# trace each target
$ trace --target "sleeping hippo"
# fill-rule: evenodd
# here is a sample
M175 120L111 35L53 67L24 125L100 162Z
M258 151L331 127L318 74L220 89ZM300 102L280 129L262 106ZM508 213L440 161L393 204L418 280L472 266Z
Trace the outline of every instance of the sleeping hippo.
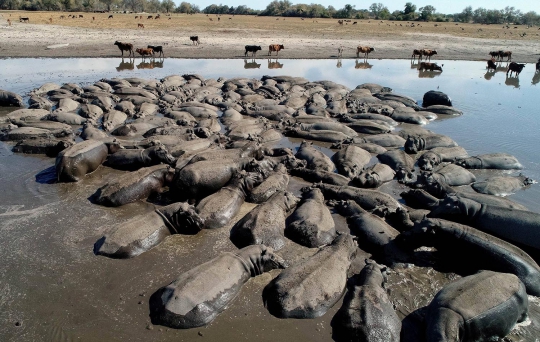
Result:
M262 245L253 245L234 252L225 252L213 259L186 272L170 284L159 290L151 297L150 306L152 322L179 329L187 329L206 325L213 321L238 295L244 284L251 278L274 269L282 269L287 266L282 258L273 253L272 249Z
M483 194L499 196L507 196L516 192L517 191L535 183L531 178L521 175L515 177L511 176L492 177L488 178L483 181L473 183L472 188L476 191Z
M161 163L173 166L177 159L170 154L165 146L161 145L157 145L144 149L122 149L111 155L109 155L104 165L114 168L124 170L130 170L132 171L140 169L142 167L147 167L159 164Z
M24 103L22 97L19 95L15 93L8 91L0 89L0 106L11 106L24 107Z
M368 164L371 158L371 154L359 147L353 145L349 145L344 147L334 154L331 158L335 164L338 172L339 173L351 179L355 178L359 174L366 164Z
M457 143L450 138L444 135L434 134L427 135L418 137L414 136L410 136L406 141L404 146L407 153L411 154L418 153L418 151L429 150L438 147L454 147L458 146Z
M383 154L377 155L377 158L383 163L391 167L396 173L397 180L400 182L408 182L413 179L414 167L415 162L411 157L402 150L390 150Z
M329 142L336 143L350 138L351 137L341 132L329 130L320 130L304 131L298 128L291 128L284 131L284 135L287 136L318 141L325 142Z
M393 180L396 173L390 166L381 163L377 163L365 169L358 174L353 180L353 185L363 188L376 188L380 186L384 183Z
M348 185L351 180L344 176L337 173L327 171L319 170L315 170L309 169L305 167L298 167L290 170L291 175L299 177L309 182L316 183L320 182L335 185Z
M290 177L287 173L287 168L282 164L278 164L275 168L262 183L257 186L250 192L249 197L251 202L259 204L263 203L271 197L275 193L281 190L285 191L288 186Z
M307 168L315 170L319 170L331 172L335 170L335 166L331 159L319 150L313 147L311 142L303 141L300 145L299 149L295 155L296 158L307 161Z
M318 183L313 185L313 187L320 188L326 199L339 200L352 200L361 206L364 210L372 210L382 206L386 207L390 212L394 212L401 206L398 201L388 194L375 190L367 189L363 189L351 186L340 186Z
M527 317L528 309L528 298L523 284L515 275L507 273L498 273L490 271L483 271L476 274L459 279L447 285L439 292L428 306L426 316L426 337L428 341L496 341L505 337L517 323L524 321Z
M56 158L55 166L58 181L73 182L77 182L78 181L87 174L96 170L106 159L108 155L108 148L103 142L94 140L85 140L87 141L80 142L60 152Z
M505 170L518 169L522 169L523 167L519 162L516 157L505 153L495 153L491 154L487 154L475 156L467 158L463 158L456 161L456 164L468 169L501 169Z
M29 154L44 154L50 157L56 157L60 152L75 144L72 140L53 138L39 138L35 139L27 139L20 141L13 147L12 151L15 152Z
M436 168L433 172L423 172L418 178L416 184L417 187L422 187L428 183L432 183L435 181L439 182L444 183L450 186L455 186L468 185L476 181L476 177L469 171L457 165L453 164L449 164L441 167Z
M430 171L436 166L443 162L453 162L459 159L466 158L468 157L468 153L466 152L464 148L458 146L456 147L437 147L427 151L420 156L417 160L417 164L421 170Z

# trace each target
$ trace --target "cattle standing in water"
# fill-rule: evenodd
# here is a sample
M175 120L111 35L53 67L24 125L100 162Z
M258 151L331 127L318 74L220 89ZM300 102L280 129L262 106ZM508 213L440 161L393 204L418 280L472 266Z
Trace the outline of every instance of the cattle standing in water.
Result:
M521 64L513 62L511 62L508 67L507 74L506 72L507 76L510 72L510 77L514 71L517 77L518 76L524 68L525 64Z
M252 56L256 56L257 51L258 51L262 50L261 46L251 45L246 45L245 48L245 56L247 56L248 52L251 52L252 54Z
M411 57L413 60L418 56L418 59L421 60L423 55L423 50L420 50L414 49L412 54Z
M510 51L501 51L503 50L499 51L499 55L501 60L505 57L507 57L507 61L511 61L512 57L512 52Z
M270 56L272 52L276 51L276 57L279 53L279 51L284 49L284 45L278 44L272 44L270 45L269 46L269 50L268 55Z
M496 70L497 67L495 63L495 58L493 58L487 61L487 66L488 70Z
M427 57L425 58L430 60L433 55L437 54L437 52L436 50L424 49L423 48L422 53L423 55Z
M128 56L134 55L133 49L133 45L129 43L122 43L118 41L115 41L114 45L119 46L117 47L121 50L122 56L123 58L123 53L124 51L128 51L129 52Z
M374 51L374 48L367 46L358 46L357 49L357 58L358 58L360 53L364 53L364 58L366 58L367 59L370 52Z
M199 37L197 36L190 36L190 40L191 40L193 45L199 45L200 41L199 42Z
M442 72L442 66L444 66L444 64L440 66L439 66L435 63L425 62L421 62L419 67L418 70L421 71L428 70L433 71L437 70Z

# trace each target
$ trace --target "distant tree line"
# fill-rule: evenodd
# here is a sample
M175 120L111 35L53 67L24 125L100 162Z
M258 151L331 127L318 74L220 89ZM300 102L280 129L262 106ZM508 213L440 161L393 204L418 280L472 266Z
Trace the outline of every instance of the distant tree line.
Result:
M386 6L381 3L373 3L366 9L356 9L355 5L347 4L342 9L337 9L330 5L326 7L319 4L294 4L288 0L273 0L263 11L255 10L243 5L237 7L213 4L201 10L196 4L181 2L178 6L171 0L0 0L0 9L19 10L81 11L94 11L98 10L144 12L173 12L190 14L197 13L234 15L249 15L272 16L316 18L363 19L371 18L375 19L401 21L420 21L455 22L489 24L513 24L540 25L540 15L533 11L524 13L512 6L508 6L501 10L480 8L474 9L470 6L466 7L461 13L449 14L438 13L434 6L429 5L418 8L411 2L406 3L403 10L390 12Z

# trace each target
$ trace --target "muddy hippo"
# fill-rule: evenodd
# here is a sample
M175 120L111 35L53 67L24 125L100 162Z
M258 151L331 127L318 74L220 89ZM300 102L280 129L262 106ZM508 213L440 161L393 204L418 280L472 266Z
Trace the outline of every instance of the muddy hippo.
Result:
M286 191L288 186L290 177L287 173L286 167L282 164L278 164L274 171L272 171L264 181L259 185L253 189L249 195L250 201L258 204L263 203L267 200L276 192L281 190Z
M528 308L528 298L523 283L513 274L484 271L476 274L459 279L447 285L439 292L428 306L426 316L426 337L428 341L495 341L503 338L511 331L515 324L523 321L527 318Z
M529 255L519 248L505 241L471 227L440 219L427 219L418 223L411 229L403 233L398 237L398 241L412 250L423 246L434 247L453 265L473 271L481 269L515 274L524 284L529 295L540 296L540 267ZM459 253L454 252L459 249Z
M320 170L312 170L305 167L298 167L290 170L291 175L296 176L302 178L307 181L315 183L322 182L327 184L338 185L348 185L352 181L348 178L339 174L332 172Z
M476 182L471 185L474 190L480 193L489 195L502 196L507 196L512 194L519 190L524 188L530 185L536 183L531 179L522 175L513 177L511 176L492 177L480 182Z
M377 158L383 163L391 167L396 173L397 180L404 183L408 182L412 180L414 175L414 160L402 150L390 150L383 154L377 155Z
M383 288L385 267L382 267L375 262L370 260L366 260L366 265L357 277L353 277L350 282L341 307L331 321L333 337L336 342L354 341L387 342L400 342L401 321L397 315L385 289Z
M73 141L69 140L53 138L40 138L36 139L28 139L20 141L13 147L12 151L15 152L29 154L44 154L50 157L56 157L60 152L69 147L74 145Z
M480 230L510 242L531 247L532 249L540 250L540 214L534 212L512 209L491 205L482 204L469 199L453 196L449 196L435 208L431 212L428 216L435 218L442 218L469 225Z
M352 129L343 124L336 122L317 122L310 124L305 123L299 124L294 125L294 127L299 127L301 130L306 131L323 130L330 131L334 131L343 133L351 137L359 135Z
M28 101L30 110L31 109L40 109L51 110L53 106L54 108L54 103L47 99L47 98L36 95L32 95Z
M330 159L335 163L338 173L339 173L349 178L353 179L359 174L366 164L368 164L371 158L371 154L364 150L359 147L353 145L349 145L344 147L339 151L334 154Z
M437 114L450 115L456 116L459 115L463 115L463 112L453 107L442 105L432 105L425 108L421 108L420 110L423 111L427 111L432 112Z
M446 184L450 186L457 186L468 185L476 181L476 177L470 172L466 169L454 164L450 164L440 167L436 168L433 172L423 172L418 178L416 184L417 187L421 187L425 186L425 184L434 182L435 181L440 182Z
M425 152L417 159L417 163L420 169L426 171L431 171L436 166L443 162L453 162L459 159L463 158L467 158L468 154L464 148L458 146L456 147L437 147Z
M335 166L331 159L322 152L311 145L314 145L310 142L303 141L300 145L299 149L295 155L296 158L307 161L307 168L315 170L319 170L331 172L335 170Z
M285 236L291 240L299 244L310 248L314 248L329 244L333 241L336 236L335 224L330 212L324 202L324 198L320 189L303 188L302 200L293 213L287 220L287 226L285 229Z
M495 153L491 154L487 154L470 157L457 160L456 164L468 169L501 169L505 170L518 169L522 169L523 167L519 162L516 157L505 153Z
M442 105L451 107L452 106L452 102L449 96L443 92L431 90L431 91L426 92L423 97L422 107L428 107L434 105Z
M354 185L363 188L376 188L382 185L383 183L391 181L394 177L396 173L390 166L381 163L377 163L365 169L358 174L352 181Z
M128 116L124 113L116 110L109 110L105 115L103 121L103 129L108 132L112 131L117 127L121 125L126 121L127 117Z
M263 300L268 311L273 315L279 318L315 318L323 315L341 298L346 286L347 272L356 253L357 247L351 235L343 234L336 237L332 244L322 248L311 257L287 269L269 283L263 291Z
M325 142L329 142L336 143L350 138L351 137L341 132L328 130L322 130L304 131L298 128L292 128L284 131L284 135L287 136L318 141Z
M142 167L147 167L159 164L161 163L173 166L177 159L170 154L165 146L161 145L157 145L144 149L122 149L108 157L104 164L105 165L117 169L134 171L139 169Z
M372 210L380 206L388 208L391 212L402 206L393 197L385 193L376 190L364 189L348 186L340 186L318 183L313 185L313 187L320 188L326 199L341 200L353 200L365 210Z
M212 321L236 298L244 284L251 278L274 269L285 268L286 264L282 258L273 253L272 249L260 244L247 247L235 252L224 252L217 257L186 272L170 284L156 292L151 298L150 302L151 318L154 323L174 328L187 329L206 325Z
M458 146L457 143L450 138L444 135L434 134L419 137L411 136L407 139L404 146L407 153L411 154L418 153L418 151L429 150L436 147L454 147Z
M0 89L0 106L11 106L24 107L24 103L22 97L19 95L15 93Z
M256 207L247 214L232 227L230 234L230 239L237 247L242 248L249 245L263 244L276 250L282 249L285 245L284 231L286 226L285 218L293 211L299 201L300 200L291 193L283 191L278 191L265 202Z
M142 168L137 171L124 174L113 181L108 183L99 189L94 196L94 201L99 204L114 207L120 206L140 200L148 198L152 194L161 191L163 187L169 184L172 180L174 176L174 169L166 165L158 165L150 167Z
M55 166L58 182L76 182L78 181L87 174L94 171L106 160L108 153L108 148L103 142L94 140L85 140L87 141L80 142L60 152L56 158Z

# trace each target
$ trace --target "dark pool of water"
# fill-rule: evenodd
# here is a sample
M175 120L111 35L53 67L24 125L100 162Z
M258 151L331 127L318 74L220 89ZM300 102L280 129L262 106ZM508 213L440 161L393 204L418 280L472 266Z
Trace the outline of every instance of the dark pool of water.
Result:
M51 184L53 159L12 154L8 145L0 143L0 272L0 340L5 341L191 341L195 340L224 341L331 341L330 321L340 304L316 320L279 320L270 315L262 304L261 291L276 272L252 279L229 308L207 327L188 330L177 330L151 325L148 315L148 297L160 287L166 285L180 274L224 251L235 250L229 240L227 228L202 232L194 236L173 236L151 251L131 260L113 260L92 255L93 244L113 224L153 209L150 203L137 203L118 208L106 208L89 204L87 199L98 188L122 172L102 167L77 184ZM465 111L461 117L432 122L425 128L450 136L471 154L505 152L516 155L524 166L523 174L540 180L540 122L537 118L540 89L535 83L532 65L525 68L519 78L519 88L501 72L487 75L484 62L444 61L444 73L420 73L407 60L371 60L367 63L352 60L271 60L191 60L169 59L153 64L114 59L1 59L0 88L23 94L46 82L89 84L105 77L138 77L158 79L171 74L199 73L206 78L275 75L302 76L314 81L331 80L353 88L358 84L372 82L393 88L394 92L410 96L420 101L426 91L438 89L450 95L456 107ZM401 317L428 303L437 288L451 280L448 276L426 268L397 270L389 279L393 300ZM512 341L533 341L539 330L539 302L535 298L530 307L533 318L531 325L513 334ZM535 211L540 211L539 186L533 186L510 197ZM289 261L299 260L313 254L311 250L290 243L281 253ZM296 192L308 183L296 180L289 187ZM338 230L347 231L345 220L335 217ZM298 140L282 141L285 146L297 146ZM392 192L399 194L404 187L396 184ZM323 152L332 153L324 143L320 145ZM239 218L253 206L245 205ZM352 271L357 273L362 265L355 264Z

